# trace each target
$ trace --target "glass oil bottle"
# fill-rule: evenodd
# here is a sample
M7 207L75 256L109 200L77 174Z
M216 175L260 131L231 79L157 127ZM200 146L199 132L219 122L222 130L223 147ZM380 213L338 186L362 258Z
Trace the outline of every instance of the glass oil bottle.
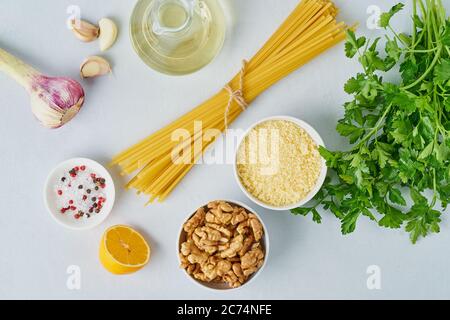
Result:
M130 29L133 47L137 53L147 65L160 72L172 75L183 75L197 71L211 62L221 49L223 45L226 31L226 22L222 8L218 0L139 0L132 13Z

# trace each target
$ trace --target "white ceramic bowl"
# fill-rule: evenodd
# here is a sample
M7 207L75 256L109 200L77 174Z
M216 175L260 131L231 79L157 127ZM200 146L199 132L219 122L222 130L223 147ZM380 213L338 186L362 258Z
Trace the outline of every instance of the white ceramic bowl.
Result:
M187 273L186 270L180 268L182 271L191 281L200 286L207 289L223 291L240 289L247 286L251 283L255 281L257 277L261 274L266 264L269 257L269 235L266 226L258 213L253 209L242 203L238 201L232 200L225 200L221 199L220 201L224 201L233 204L237 205L244 208L249 212L255 214L261 223L263 227L264 231L264 236L261 242L265 253L265 256L263 264L259 270L255 273L241 286L237 288L231 288L228 284L224 283L217 283L211 282L211 283L200 281L194 278ZM177 257L179 262L179 254L181 249L181 245L186 239L186 233L183 228L185 222L189 220L196 212L202 206L198 206L193 212L189 214L183 223L180 229L179 236L177 243ZM208 205L204 204L203 206Z
M49 212L55 221L67 228L74 230L84 230L93 228L101 224L107 217L110 213L113 207L115 198L115 189L113 179L105 168L95 161L84 158L75 158L63 162L57 165L49 175L46 181L44 191L44 202ZM106 186L104 190L107 199L100 213L94 215L88 219L82 219L76 220L71 216L61 214L56 205L57 203L57 196L55 193L54 187L58 182L59 178L65 173L75 166L79 166L81 165L85 165L90 169L95 172L106 180Z
M235 151L234 160L234 172L235 178L240 188L249 199L260 206L271 210L282 211L290 210L304 205L308 202L313 199L315 195L319 192L326 178L327 172L327 168L326 161L321 157L322 165L321 170L316 185L306 197L300 201L286 206L279 207L268 204L254 197L243 185L238 173L237 164L237 156L240 146L247 135L257 126L267 121L278 120L291 121L306 131L311 137L317 145L325 147L323 140L316 130L309 124L299 119L288 116L275 116L273 117L265 118L252 125L243 135L239 140L239 142Z

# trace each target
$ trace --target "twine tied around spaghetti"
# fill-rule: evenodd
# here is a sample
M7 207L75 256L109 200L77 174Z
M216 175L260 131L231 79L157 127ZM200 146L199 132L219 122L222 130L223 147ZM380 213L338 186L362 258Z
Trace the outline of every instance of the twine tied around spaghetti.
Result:
M225 130L229 129L228 128L228 117L233 100L234 101L241 107L244 112L249 105L246 101L244 97L243 91L243 87L244 83L243 84L246 68L246 67L248 63L245 59L242 62L242 67L240 72L240 76L239 87L237 90L233 90L229 82L224 88L229 94L229 98L227 106L225 112L224 116L225 122Z

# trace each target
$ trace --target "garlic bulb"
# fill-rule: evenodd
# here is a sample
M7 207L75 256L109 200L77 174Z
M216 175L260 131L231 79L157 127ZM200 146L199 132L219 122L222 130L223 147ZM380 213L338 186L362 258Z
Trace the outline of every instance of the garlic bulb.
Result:
M0 71L3 71L14 79L26 89L30 95L32 111L41 124L49 128L59 128L73 118L78 112L84 103L85 95L82 86L76 81L72 79L64 77L49 77L42 74L12 55L0 48Z

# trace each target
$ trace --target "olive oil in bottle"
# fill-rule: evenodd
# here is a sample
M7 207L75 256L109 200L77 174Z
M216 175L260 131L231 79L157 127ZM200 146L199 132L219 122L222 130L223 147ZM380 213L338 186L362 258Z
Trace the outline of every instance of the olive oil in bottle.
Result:
M209 63L218 53L222 47L225 38L226 24L222 8L218 0L139 0L132 14L130 30L134 49L145 63L154 69L160 72L173 75L181 75L195 72Z

